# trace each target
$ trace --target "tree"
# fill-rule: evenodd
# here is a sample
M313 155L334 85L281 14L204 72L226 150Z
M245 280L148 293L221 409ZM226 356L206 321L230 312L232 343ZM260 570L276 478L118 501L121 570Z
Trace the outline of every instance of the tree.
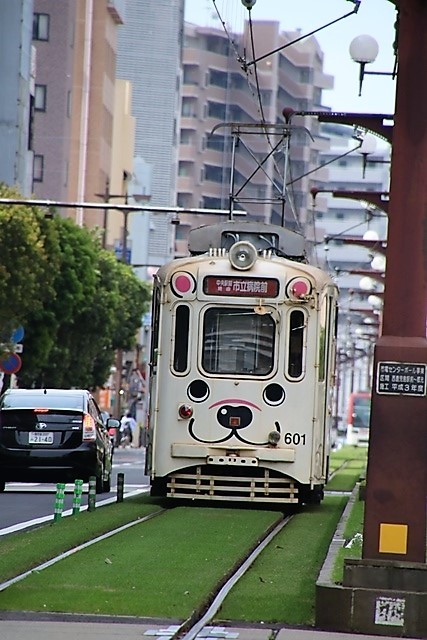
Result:
M59 246L56 238L42 212L33 207L18 205L0 206L0 330L2 342L6 342L14 329L23 324L29 313L36 313L43 308L44 304L55 295L53 287L54 274L59 262ZM0 197L19 198L20 196L17 192L0 184Z
M18 373L19 384L24 387L75 387L94 388L105 383L117 349L130 349L133 345L150 297L150 286L138 279L131 267L117 261L113 254L101 248L95 232L79 227L70 219L57 216L47 220L42 211L30 206L0 206L0 311L4 315L0 319L3 328L23 325L25 329L24 349L21 369ZM12 308L8 302L16 293L17 301L10 316L3 312ZM30 261L21 256L21 248L30 255ZM3 197L14 197L9 193L2 192Z

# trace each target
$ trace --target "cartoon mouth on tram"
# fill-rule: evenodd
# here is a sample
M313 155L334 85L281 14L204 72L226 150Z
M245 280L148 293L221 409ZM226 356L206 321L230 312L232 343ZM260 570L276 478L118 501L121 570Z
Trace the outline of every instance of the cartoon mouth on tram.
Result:
M250 428L253 424L255 412L262 412L261 407L254 403L240 398L226 398L209 405L209 411L216 411L216 423L226 432L217 439L213 440L204 439L198 432L195 418L191 416L188 423L188 433L196 441L207 444L220 444L228 441L233 437L244 444L252 446L276 446L280 440L281 432L280 422L275 421L265 441L259 442L249 439ZM263 397L267 404L276 406L285 400L285 392L279 384L269 384L264 391ZM209 391L206 385L203 389L203 396L192 394L192 386L194 391L196 387L193 382L189 387L188 394L190 399L200 401L208 399ZM197 381L197 392L200 392L205 382Z

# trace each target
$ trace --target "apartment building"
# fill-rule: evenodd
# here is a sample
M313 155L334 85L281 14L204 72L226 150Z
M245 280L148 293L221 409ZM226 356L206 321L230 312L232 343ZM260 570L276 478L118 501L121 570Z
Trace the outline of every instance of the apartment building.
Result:
M72 202L95 202L101 200L111 173L114 102L115 95L117 28L124 20L124 0L34 0L33 43L36 50L35 109L34 124L34 172L33 191L38 198ZM66 214L73 216L78 224L103 227L104 214L95 210L71 209Z
M243 33L230 36L224 30L186 23L184 33L183 72L178 177L178 205L185 208L229 209L232 144L229 127L220 128L212 135L213 128L224 122L253 124L262 120L275 124L286 124L282 112L286 108L298 112L327 110L322 104L322 90L333 87L333 79L323 72L323 54L315 38L308 38L273 55L264 55L295 40L300 34L280 31L279 23L274 21L253 21L254 49L257 58L264 58L255 66L250 58L242 65L244 44L249 42L248 23ZM238 148L234 170L234 184L241 197L235 208L246 209L253 218L280 223L284 217L286 226L304 231L309 242L314 243L314 227L309 211L310 186L322 184L328 173L319 168L314 178L309 174L319 163L319 153L326 144L318 132L318 122L313 118L300 116L291 119L293 126L289 139L291 172L287 173L288 188L284 198L280 197L283 185L278 188L271 184L272 175L277 186L280 174L284 174L287 157L282 146L274 154L270 152L275 143L270 136L253 138ZM201 214L181 215L175 245L178 256L186 253L188 231L191 227L212 222L215 218ZM258 159L270 153L261 171L256 171L252 156ZM243 188L245 180L251 176L250 183Z
M176 206L176 184L179 122L179 100L181 85L181 73L184 0L128 0L126 4L126 18L118 33L117 64L116 76L132 83L132 113L135 118L135 139L133 177L129 187L133 202L142 199L145 206L166 207ZM132 264L139 265L138 272L141 278L150 277L151 271L173 257L173 242L174 228L171 222L175 215L166 211L146 213L136 213L129 216L130 242L132 249Z
M33 149L34 70L34 52L31 45L33 22L33 0L0 0L0 75L2 79L2 90L0 94L0 144L2 151L0 158L0 182L17 187L22 194L27 197L31 195L32 183Z

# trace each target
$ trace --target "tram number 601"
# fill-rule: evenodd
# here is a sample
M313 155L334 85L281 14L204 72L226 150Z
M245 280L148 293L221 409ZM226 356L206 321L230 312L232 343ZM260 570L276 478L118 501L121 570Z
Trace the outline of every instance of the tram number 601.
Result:
M296 446L301 445L305 445L306 443L306 436L305 434L293 433L285 433L284 436L284 443L288 445L292 444Z

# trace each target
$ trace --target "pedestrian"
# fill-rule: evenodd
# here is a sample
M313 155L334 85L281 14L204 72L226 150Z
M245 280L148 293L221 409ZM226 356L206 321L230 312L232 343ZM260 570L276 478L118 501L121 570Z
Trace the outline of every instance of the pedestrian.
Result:
M134 419L129 410L127 410L121 420L120 428L121 436L121 442L125 447L128 443L131 447L134 437L134 433L137 426L136 420Z

